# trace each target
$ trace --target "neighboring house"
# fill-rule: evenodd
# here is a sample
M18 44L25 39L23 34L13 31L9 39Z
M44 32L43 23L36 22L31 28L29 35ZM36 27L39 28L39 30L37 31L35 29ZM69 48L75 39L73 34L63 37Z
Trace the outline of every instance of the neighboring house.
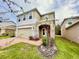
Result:
M16 24L15 23L11 21L6 21L8 20L4 21L0 20L0 37L2 35L11 36L15 36L16 26Z
M64 19L64 20L61 26L61 36L65 38L70 39L72 41L79 43L79 16L75 16L75 17L68 18Z
M17 20L18 23L18 26L16 30L16 36L18 36L28 38L31 36L35 37L39 37L40 38L44 36L48 36L47 35L53 38L55 38L55 13L53 12L47 13L43 15L42 16L36 8L33 9L27 12L21 14L17 16L18 20L17 18L18 22Z

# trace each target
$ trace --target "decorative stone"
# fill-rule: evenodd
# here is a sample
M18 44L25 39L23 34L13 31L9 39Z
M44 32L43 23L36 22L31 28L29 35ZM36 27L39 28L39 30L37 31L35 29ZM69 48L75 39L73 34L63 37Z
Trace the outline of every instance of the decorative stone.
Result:
M48 57L53 56L57 50L56 46L54 44L51 48L50 46L49 48L42 45L38 47L39 50L43 56Z

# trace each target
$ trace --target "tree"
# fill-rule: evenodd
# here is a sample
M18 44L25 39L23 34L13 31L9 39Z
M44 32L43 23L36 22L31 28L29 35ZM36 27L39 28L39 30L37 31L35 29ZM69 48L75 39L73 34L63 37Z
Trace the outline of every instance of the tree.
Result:
M61 35L61 26L60 25L56 25L55 28L55 34L57 35Z
M18 4L15 2L11 0L2 0L3 2L7 4L8 7L7 12L0 12L0 14L3 14L11 12L12 13L15 15L15 13L22 12L24 13L24 11L23 7ZM14 8L13 10L11 5L13 5L20 8L20 10L18 10L14 11ZM25 3L31 4L31 2L27 0L24 0L24 4ZM4 9L6 9L5 6Z

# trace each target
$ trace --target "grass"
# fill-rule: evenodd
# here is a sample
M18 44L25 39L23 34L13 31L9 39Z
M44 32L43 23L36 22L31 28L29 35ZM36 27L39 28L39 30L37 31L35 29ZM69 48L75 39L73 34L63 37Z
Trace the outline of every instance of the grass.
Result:
M0 49L0 59L44 59L44 58L39 52L36 46L23 43L20 43L13 45L4 49ZM58 49L57 53L56 53L54 58L51 59L79 59L79 44L78 44L71 42L70 41L60 37L61 36L56 36L55 42Z
M10 38L10 36L0 36L0 40L3 39Z
M1 54L0 52L0 59L44 59L42 55L40 55L40 53L38 51L37 47L35 46L23 43L19 43L17 44L16 44L7 48L0 50Z
M79 59L79 44L72 42L66 39L59 37L61 36L56 36L55 43L56 41L56 45L58 49L58 50L57 54L56 54L54 59Z

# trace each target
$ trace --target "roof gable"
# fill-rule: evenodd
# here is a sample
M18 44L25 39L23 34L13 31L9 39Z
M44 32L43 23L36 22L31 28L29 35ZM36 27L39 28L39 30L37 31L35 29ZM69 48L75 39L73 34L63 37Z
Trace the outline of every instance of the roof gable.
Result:
M79 16L75 16L73 17L65 18L61 24L62 26L64 22L69 19L79 19Z
M41 16L40 12L36 9L38 8L34 8L34 9L28 11L20 14L18 15L17 16L17 17L22 15L25 14L32 12L30 11L35 11Z
M22 15L25 14L32 12L30 11L35 11L41 16L48 15L49 14L53 14L51 13L55 14L55 12L50 12L43 14L40 13L37 8L35 8L33 9L28 11L20 14L18 15L17 16L17 17Z
M76 25L79 24L79 21L66 28L67 29L71 28Z

